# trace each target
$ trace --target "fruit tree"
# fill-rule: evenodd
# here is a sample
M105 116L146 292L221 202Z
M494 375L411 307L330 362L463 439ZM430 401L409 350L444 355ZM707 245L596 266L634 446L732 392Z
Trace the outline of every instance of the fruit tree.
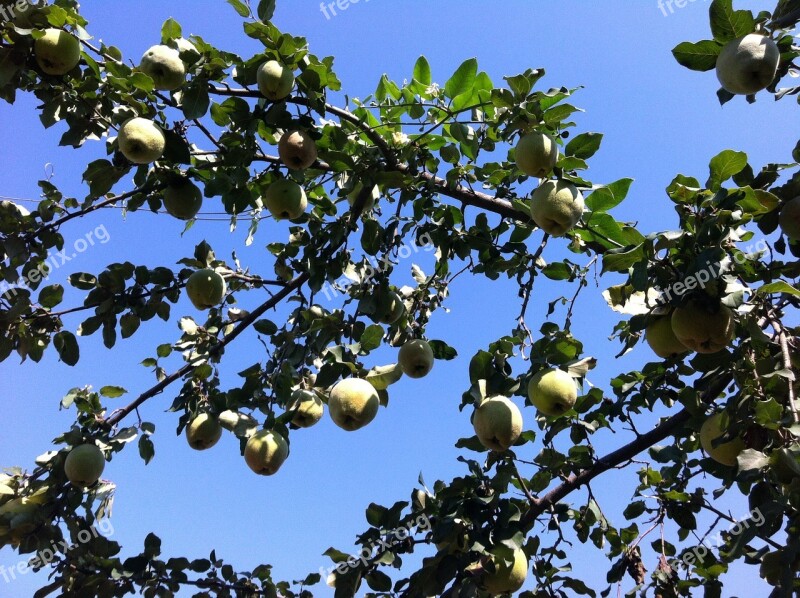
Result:
M613 215L632 190L633 179L591 180L588 169L604 137L576 123L578 88L544 86L545 70L534 66L497 82L470 57L442 81L422 55L401 84L385 74L366 98L347 96L330 57L318 58L306 40L278 29L275 0L226 0L255 52L245 57L187 33L170 17L157 32L140 32L143 55L128 56L92 28L74 0L34 3L1 0L0 96L18 112L34 97L40 122L83 159L83 198L68 197L50 175L39 181L40 197L34 205L0 202L0 360L20 359L59 373L77 365L93 345L104 346L103 378L144 365L132 378L136 390L89 380L60 394L52 408L68 412L71 423L39 454L0 473L0 548L13 549L42 580L37 596L313 596L566 596L589 595L723 596L730 569L754 579L775 596L791 596L800 586L800 405L794 371L800 359L796 310L800 303L800 147L766 164L752 163L743 148L715 150L705 180L678 173L665 189L672 230L650 231ZM340 446L393 416L393 389L403 385L468 422L456 443L460 475L430 483L421 474L391 506L369 503L355 552L329 547L325 573L309 562L305 579L288 581L270 561L282 548L254 516L248 545L259 562L229 564L220 553L166 554L177 529L152 529L138 546L88 531L111 519L112 502L134 473L118 466L133 453L152 464L167 420L193 458L225 454L243 466L235 474L258 480L266 503L300 450L313 449L320 460L335 448L314 439L329 424ZM754 112L776 99L791 116L797 48L792 33L800 19L800 0L785 0L758 14L723 0L711 1L708 40L682 42L671 51L679 64L719 79L719 103L738 102ZM55 272L52 257L74 243L77 227L102 213L137 229L138 243L179 247L179 260L139 261L135 246L116 246L105 268ZM496 309L495 285L516 298L511 326L491 332L492 340L472 354L435 332L464 278L490 282L470 297L489 315ZM595 355L586 350L577 313L592 292L612 321ZM219 232L187 244L208 214L223 214L232 234L248 230L240 250ZM148 213L179 226L169 241L153 235L137 216ZM144 337L158 338L145 357L121 349ZM278 509L301 530L305 515L289 502ZM412 435L419 419L386 423L397 435ZM442 385L429 382L448 361L459 375ZM588 570L577 562L585 549L599 557ZM645 363L628 369L625 354L644 355ZM774 122L774 136L794 135L792 128ZM619 509L607 509L609 492L623 498ZM733 516L732 504L747 505L747 517ZM239 516L235 504L226 504L224 516ZM302 492L325 494L309 481ZM361 508L355 499L337 509ZM424 448L408 458L425 460Z

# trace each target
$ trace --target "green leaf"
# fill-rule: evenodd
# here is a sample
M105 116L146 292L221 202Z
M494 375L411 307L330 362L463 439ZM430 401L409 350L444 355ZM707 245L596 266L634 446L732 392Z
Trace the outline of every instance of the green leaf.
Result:
M257 321L253 324L253 328L258 332L262 334L271 336L277 332L278 328L276 324L271 321L267 319L262 319Z
M366 329L359 340L362 351L368 352L380 347L385 332L382 326L374 324L366 328Z
M125 168L117 168L109 161L105 159L100 159L92 162L88 165L82 176L82 180L89 184L90 198L96 198L104 195L113 188L114 184L118 182L127 171Z
M55 284L43 288L39 295L38 301L41 306L45 308L50 309L61 303L63 298L64 290L63 286L59 284Z
M390 385L400 380L403 375L402 370L397 363L389 365L381 366L377 366L370 369L365 378L369 382L378 390L385 390Z
M586 204L588 208L594 212L605 212L611 209L623 201L628 193L633 180L629 178L625 178L595 190L586 199Z
M250 16L250 12L248 7L245 3L240 0L226 0L236 11L239 15L246 18L246 17Z
M800 296L800 290L799 290L788 283L783 281L778 281L764 285L757 289L756 293L764 295L786 293L795 296Z
M168 42L182 37L182 29L179 23L172 18L169 18L163 23L161 31L162 44L166 44Z
M367 574L365 578L369 587L376 592L390 592L393 586L391 577L381 571L376 569Z
M210 102L207 85L205 79L196 79L193 83L185 86L181 98L181 108L187 119L195 119L200 118L208 112Z
M366 520L371 526L380 528L388 512L387 508L375 503L371 503L366 510Z
M430 340L428 343L433 352L435 359L440 360L451 360L458 356L456 349L448 345L444 341L436 340Z
M732 0L713 0L709 9L711 30L715 40L723 43L753 32L756 27L756 21L751 11L743 10L734 10L732 4Z
M103 386L98 392L103 396L109 398L117 398L124 395L129 391L121 387L117 386Z
M747 155L743 152L738 152L731 150L725 150L710 160L710 177L706 185L710 190L715 191L719 190L724 182L740 172L747 166Z
M53 343L58 353L61 360L68 365L73 366L79 361L80 353L78 344L75 336L70 331L63 331L56 334L53 338Z
M711 40L705 40L695 43L685 42L678 44L672 51L672 53L678 63L685 67L695 71L705 72L714 69L716 64L717 59L721 50L721 46L716 42Z
M413 79L420 84L426 87L430 85L432 80L431 77L431 71L430 66L425 56L420 56L415 63L413 71Z
M264 22L267 22L271 20L274 14L276 7L276 0L260 0L257 9L257 15L259 19Z
M565 155L583 159L587 159L594 155L599 149L603 138L603 134L590 132L578 135L568 143L565 149Z
M444 90L447 97L453 99L463 94L471 93L477 74L478 64L477 59L471 58L462 63L450 79L446 82Z

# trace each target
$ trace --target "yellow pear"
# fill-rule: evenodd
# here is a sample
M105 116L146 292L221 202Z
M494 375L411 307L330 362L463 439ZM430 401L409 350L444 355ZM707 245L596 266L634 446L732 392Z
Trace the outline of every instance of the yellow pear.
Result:
M209 268L198 270L191 274L186 283L186 291L189 298L192 303L197 309L202 310L208 309L219 304L225 294L227 287L225 280L219 273Z
M303 215L307 206L307 197L305 191L300 185L293 181L288 179L279 179L269 185L264 195L264 204L276 220L286 219L293 220L298 218Z
M531 216L537 226L552 236L559 237L564 235L578 223L584 210L584 202L583 197L579 190L570 182L561 180L557 181L549 180L544 182L531 194L530 205Z
M514 550L511 562L507 562L498 549L492 549L492 554L496 569L495 573L487 574L483 580L483 584L487 591L494 595L497 595L516 592L522 587L526 579L528 571L528 559L524 552L520 549Z
M291 422L301 428L307 428L313 426L321 419L324 409L321 399L311 390L296 389L292 394L291 401L287 407L287 411L294 413Z
M692 300L684 306L676 308L671 317L671 325L676 338L690 350L706 354L716 353L730 345L734 336L734 327L733 312L727 307L721 304L717 311L703 306L696 301Z
M334 423L341 428L348 431L355 431L369 424L376 416L380 405L380 401L376 388L366 380L358 378L347 378L338 382L331 391L328 401L329 414Z
M317 160L317 151L316 144L309 134L301 130L292 130L283 134L278 144L278 153L281 160L289 169L302 170L311 166Z
M488 449L496 451L505 451L516 442L522 432L523 420L520 410L509 398L501 396L496 396L484 399L476 409L473 416L473 426L476 434L481 443Z
M724 465L733 466L737 464L737 457L746 447L744 441L740 438L735 438L725 443L714 446L712 441L724 435L724 431L721 426L722 413L716 413L705 420L700 429L700 442L702 447L709 456L714 460Z
M152 121L146 118L136 117L126 121L119 130L117 141L120 152L131 162L135 164L146 164L157 160L161 157L166 146L166 138L161 128Z
M558 161L559 149L554 139L548 135L538 132L532 132L522 136L518 141L515 151L516 163L519 169L527 175L542 178L548 175L553 169Z
M44 73L57 76L66 74L74 68L80 61L81 52L79 40L69 33L60 29L49 28L44 31L44 36L34 41L34 52L37 63Z
M267 98L272 101L278 101L287 97L290 93L294 85L295 79L292 70L282 65L278 62L274 60L270 60L261 65L257 72L257 85L261 93Z
M194 417L187 426L185 432L188 444L195 450L205 450L210 448L217 444L221 437L222 433L222 428L217 418L207 413L201 413Z
M577 399L577 388L574 378L564 371L559 369L546 369L540 371L531 378L528 385L528 396L532 405L545 415L552 416L561 416L573 407Z
M671 320L669 316L659 317L647 326L645 333L645 339L647 343L656 355L664 359L687 352L687 347L680 342L673 332Z
M403 373L411 378L421 378L427 375L431 370L434 364L434 357L433 352L430 346L426 341L419 339L407 341L400 349L398 355L398 361Z
M186 73L185 66L180 57L179 51L166 45L154 45L147 50L140 61L139 69L153 80L155 90L172 91L184 85Z
M286 440L279 434L271 430L261 430L248 439L244 452L244 456L246 463L251 470L260 475L270 476L277 472L288 457L289 449Z

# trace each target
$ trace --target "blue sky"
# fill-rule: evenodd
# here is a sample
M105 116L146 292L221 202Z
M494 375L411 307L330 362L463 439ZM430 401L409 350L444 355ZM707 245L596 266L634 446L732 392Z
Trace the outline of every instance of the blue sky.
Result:
M434 79L442 84L464 59L474 56L499 87L504 76L543 66L548 74L538 87L584 86L571 100L586 112L577 116L578 130L604 132L603 148L591 161L590 179L605 183L629 176L636 180L627 200L613 211L618 220L634 221L644 234L677 226L677 219L663 190L677 172L706 179L709 159L725 148L747 151L753 166L789 160L800 120L792 99L777 103L763 94L753 107L740 98L720 108L713 73L699 74L679 67L669 52L678 42L708 38L707 0L696 0L665 15L654 0L464 2L453 0L364 0L327 19L316 0L279 0L274 22L282 30L307 37L313 54L336 57L335 68L349 97L364 97L373 91L382 73L398 81L409 78L416 58L423 53L430 61ZM265 561L274 565L276 579L298 579L331 563L320 554L330 546L351 551L355 535L367 528L363 512L371 501L387 505L408 498L421 471L428 483L466 473L453 446L458 438L472 435L468 413L458 412L461 394L469 386L467 368L471 355L514 327L519 308L515 289L506 283L463 277L453 287L447 313L436 312L427 337L444 339L459 351L459 359L439 363L423 381L405 379L391 388L391 403L370 426L348 435L325 418L317 427L292 435L292 454L278 475L267 479L251 474L238 454L238 441L227 433L214 449L199 454L175 435L176 417L163 412L174 396L170 391L143 406L142 419L156 423L156 459L145 467L133 445L107 465L105 476L118 484L113 516L114 537L131 554L139 551L149 530L159 534L166 556L206 557L211 549L241 570ZM121 384L134 396L152 385L152 374L137 363L180 335L174 324L151 324L110 353L96 336L81 340L81 362L73 369L55 361L51 350L39 365L10 358L0 366L7 408L0 420L0 464L29 466L73 420L73 412L58 411L58 401L72 386ZM109 240L89 247L52 275L60 283L73 271L97 271L115 261L171 266L205 238L227 259L233 250L256 271L266 243L285 237L284 225L263 223L252 246L245 248L246 224L230 234L226 220L199 222L182 237L182 223L142 211L124 217L111 209L71 222L61 231L71 241L103 228ZM222 0L111 2L88 0L82 4L89 32L136 62L147 47L159 42L162 21L173 16L186 34L196 34L219 47L249 57L260 48L242 33L240 17ZM105 155L103 142L89 142L80 150L56 147L64 128L42 129L34 98L21 95L13 107L1 104L0 195L13 198L37 198L36 180L50 174L67 195L84 197L81 175L87 162ZM619 344L608 340L617 319L599 294L617 281L608 276L582 293L572 330L600 363L588 379L601 389L617 373L641 367L652 355L644 346L618 360ZM617 525L636 485L633 476L619 477L625 484L601 483L599 492L604 513ZM235 374L259 359L260 346L251 333L227 351L223 387L236 384ZM595 589L603 589L608 561L600 552L572 550L575 567ZM529 309L529 322L544 320L548 302L575 289L542 283ZM729 577L742 596L768 592L753 568L735 570ZM0 579L0 595L27 596L44 582L30 573L7 586ZM595 444L602 454L618 446L624 435L600 434ZM3 548L0 564L11 567L20 557ZM744 499L728 504L736 517L747 513ZM375 354L372 365L393 361L392 350ZM172 312L200 315L184 300ZM409 275L412 259L398 267L399 282ZM559 259L558 244L552 244L544 258ZM203 212L222 212L222 207L207 200ZM526 409L526 427L537 427L532 410ZM79 315L64 320L73 331L80 324ZM753 11L771 8L768 2L750 2ZM257 297L242 297L243 308L255 304ZM563 309L552 317L563 324ZM526 447L531 458L540 447Z

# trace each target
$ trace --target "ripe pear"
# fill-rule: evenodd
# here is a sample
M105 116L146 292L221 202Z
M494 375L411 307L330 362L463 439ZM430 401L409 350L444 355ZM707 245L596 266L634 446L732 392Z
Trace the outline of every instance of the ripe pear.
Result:
M75 447L70 451L65 460L64 465L64 471L67 478L74 486L83 488L91 486L97 482L102 474L105 466L105 457L101 449L94 444L83 444Z
M49 28L44 31L44 36L34 41L34 52L37 63L44 73L57 76L66 74L78 65L80 61L81 52L79 40L69 33L60 29Z
M380 294L377 303L376 313L374 314L374 318L377 322L390 325L395 323L405 314L405 306L402 299L397 292L390 290L386 290Z
M800 241L800 195L789 201L783 206L779 215L779 222L782 232L792 241Z
M560 369L546 369L540 371L531 378L528 385L528 396L531 403L542 413L549 416L560 416L572 409L577 399L577 387L572 376Z
M740 438L735 438L728 442L713 447L713 440L722 436L725 433L721 426L722 413L716 413L705 420L700 429L700 443L705 452L714 460L724 465L733 466L737 465L737 457L746 447L744 441Z
M203 198L201 190L188 179L183 179L178 182L169 185L163 192L163 205L167 212L174 217L183 220L190 220L196 216L202 206Z
M288 179L279 179L269 185L263 199L265 205L276 220L286 219L293 220L298 218L303 215L307 206L307 197L304 189L299 185L293 181Z
M291 423L301 428L307 428L313 426L321 419L324 409L321 399L311 390L296 389L292 394L291 401L287 407L287 411L294 413Z
M754 94L768 87L775 78L780 59L780 50L774 41L760 34L752 33L731 41L724 46L717 59L716 66L716 71L719 81L724 89L733 94L746 95Z
M473 416L473 426L478 439L486 448L496 451L505 451L516 442L522 432L523 420L520 410L509 398L501 396L497 396L484 399L476 409Z
M687 347L681 343L675 335L672 328L671 319L668 315L656 319L647 326L645 333L645 339L648 344L656 355L664 359L687 352Z
M282 65L274 60L270 60L261 65L257 72L257 85L261 94L271 101L278 101L288 97L294 85L295 79L292 70Z
M328 401L328 405L331 418L336 425L347 431L355 431L369 424L376 416L380 405L380 401L377 391L368 381L358 378L346 378L337 383L331 391Z
M222 433L222 428L217 418L207 413L201 413L194 417L187 426L185 432L187 440L191 448L201 451L212 447L220 440Z
M434 364L434 357L433 352L430 346L426 341L419 339L407 341L400 349L398 355L398 361L404 374L415 379L424 377L430 372Z
M528 571L528 559L524 552L520 549L514 550L511 563L506 561L499 550L493 548L492 553L496 569L495 573L486 575L483 580L483 584L487 591L494 595L497 595L516 592L522 587L526 579Z
M289 451L288 443L281 435L271 430L261 430L248 439L244 452L245 461L249 468L257 474L269 476L277 472L288 457Z
M537 226L553 237L560 237L564 235L578 223L584 210L584 202L582 194L573 184L563 180L555 181L549 180L544 182L532 193L530 203L531 216Z
M156 45L149 48L142 58L138 69L153 79L155 90L172 91L182 86L185 82L186 70L178 50L165 45Z
M311 166L317 160L317 151L316 144L309 134L304 131L298 130L294 130L284 133L278 143L278 153L281 160L289 169L302 170Z
M227 287L225 280L219 273L209 268L198 270L191 274L186 283L186 291L190 300L195 307L200 310L205 310L219 304L225 294Z
M554 139L548 135L538 132L532 132L522 136L518 141L515 151L516 163L519 169L527 175L542 178L546 177L553 169L558 161L559 149Z
M131 162L135 164L146 164L159 159L162 155L166 145L166 139L162 129L151 120L139 117L135 117L126 121L120 128L117 141L120 152Z
M684 306L676 308L671 317L672 329L677 339L690 350L706 354L715 353L727 347L734 338L734 323L732 310L721 304L719 310L715 312L704 307L697 302L693 300Z

